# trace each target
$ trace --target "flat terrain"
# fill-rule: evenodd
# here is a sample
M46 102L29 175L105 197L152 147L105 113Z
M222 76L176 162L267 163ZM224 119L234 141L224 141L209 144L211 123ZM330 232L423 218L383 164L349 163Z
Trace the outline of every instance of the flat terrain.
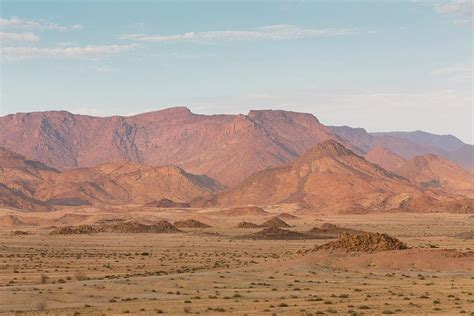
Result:
M234 225L243 220L260 223L269 218L225 218L214 216L210 210L164 211L155 212L145 211L79 209L59 212L37 213L2 212L3 224L0 233L0 313L55 314L189 314L307 315L328 314L360 315L381 314L474 314L474 257L462 255L474 249L474 239L455 238L455 234L473 231L474 219L471 214L399 214L341 215L335 216L298 214L296 219L284 220L292 226L290 230L303 232L326 223L372 232L383 232L398 238L414 249L368 254L328 252L303 252L326 242L326 240L247 240L239 237L262 229L236 229ZM49 235L52 226L72 225L69 221L89 224L112 218L123 218L146 222L195 218L214 227L200 229L183 229L182 233L166 234L135 234L103 233L88 235ZM267 209L272 217L286 209ZM43 224L37 226L28 224L32 217ZM30 235L13 235L14 230L27 231Z

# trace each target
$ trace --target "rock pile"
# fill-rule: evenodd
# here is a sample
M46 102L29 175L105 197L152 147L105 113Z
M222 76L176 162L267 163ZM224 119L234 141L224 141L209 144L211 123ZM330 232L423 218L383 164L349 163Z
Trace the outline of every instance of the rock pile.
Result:
M307 232L308 234L315 235L325 235L338 236L343 233L358 234L364 233L362 231L349 228L342 227L329 223L324 223L320 228L316 227L314 227L308 231Z
M199 221L193 219L189 219L187 220L177 221L172 224L176 227L181 228L206 228L211 227L211 226Z
M256 228L260 227L259 225L251 222L249 222L243 221L239 223L236 227L237 228Z
M283 229L273 226L264 229L258 232L244 236L244 238L262 240L295 240L310 239L311 237L307 235L301 233Z
M338 239L316 247L313 251L326 250L343 250L349 252L372 252L392 250L400 250L409 248L404 243L397 239L386 234L364 232L366 233L358 234L343 233Z
M90 234L106 232L111 233L173 233L180 232L177 228L170 223L166 221L161 221L151 225L146 225L134 222L128 222L111 224L105 225L89 225L71 226L61 227L54 230L49 234L56 235L65 235L86 234Z
M287 228L292 227L284 221L277 217L274 217L269 220L266 221L262 224L258 226L261 227L272 227L283 228L281 227Z

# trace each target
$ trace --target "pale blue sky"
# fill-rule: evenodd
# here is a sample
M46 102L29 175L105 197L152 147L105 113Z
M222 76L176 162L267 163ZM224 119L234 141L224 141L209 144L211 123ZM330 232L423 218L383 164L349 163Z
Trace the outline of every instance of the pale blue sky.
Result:
M419 129L441 134L454 134L466 142L473 143L472 116L473 11L471 1L263 1L208 1L141 2L137 1L15 1L1 0L0 38L2 47L0 115L18 112L53 110L62 110L93 115L126 115L186 104L194 113L247 113L249 109L275 108L314 113L324 124L363 127L370 131L411 130Z

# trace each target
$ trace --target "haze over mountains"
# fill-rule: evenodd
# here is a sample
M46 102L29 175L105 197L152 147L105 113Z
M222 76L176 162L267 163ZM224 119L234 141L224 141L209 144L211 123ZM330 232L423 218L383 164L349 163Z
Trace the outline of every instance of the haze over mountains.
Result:
M419 208L444 209L454 200L461 210L472 209L473 180L473 147L452 136L441 136L420 132L368 133L362 128L324 126L311 114L271 110L251 111L246 115L199 115L181 107L126 117L96 117L60 112L21 113L0 117L0 148L0 166L1 200L4 206L30 210L44 210L52 207L72 205L143 204L165 199L183 203L192 202L203 205L235 206L292 203L332 212L351 212Z

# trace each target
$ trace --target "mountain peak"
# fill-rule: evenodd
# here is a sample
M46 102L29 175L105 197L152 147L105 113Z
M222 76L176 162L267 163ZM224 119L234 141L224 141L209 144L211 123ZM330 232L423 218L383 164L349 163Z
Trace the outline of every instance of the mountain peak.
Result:
M300 159L303 160L309 160L307 159L313 160L320 159L326 157L333 157L344 156L355 155L354 152L348 149L338 142L332 139L330 139L320 143L311 149L306 152Z
M309 113L303 113L290 111L280 110L274 110L269 109L265 110L250 110L247 116L253 119L264 119L274 121L296 121L300 122L309 121L315 121L319 123L319 120L313 114Z

